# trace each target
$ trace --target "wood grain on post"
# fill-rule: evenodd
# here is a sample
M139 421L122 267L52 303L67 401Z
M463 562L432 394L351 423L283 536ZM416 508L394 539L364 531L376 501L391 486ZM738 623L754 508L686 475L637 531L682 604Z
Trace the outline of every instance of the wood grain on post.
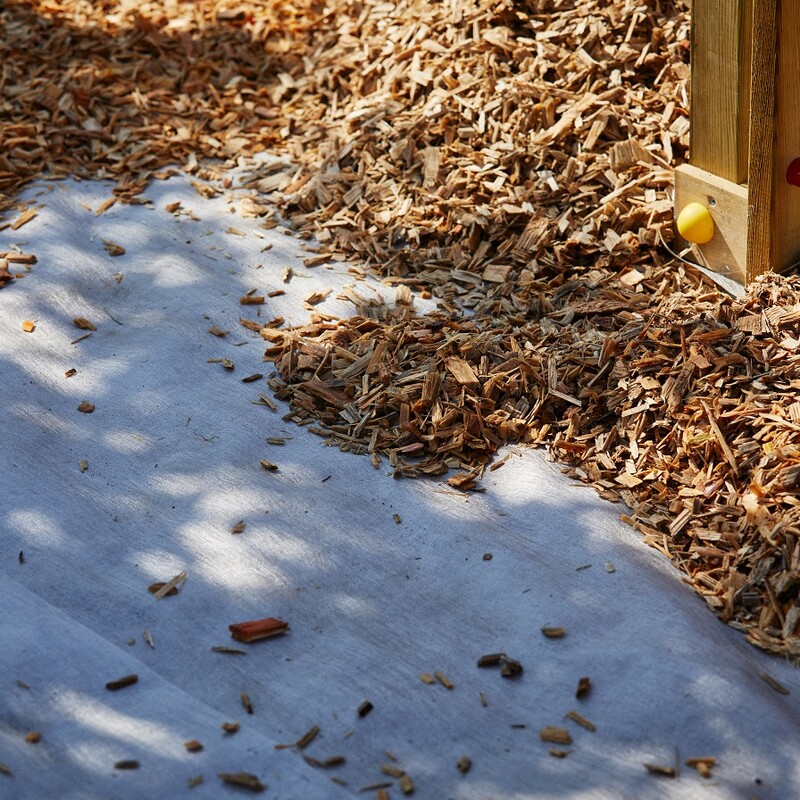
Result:
M776 185L776 140L777 94L776 90L779 0L753 0L752 82L751 86L749 178L748 185L748 206L747 281L777 267L775 240L779 232L774 229L773 192Z
M783 271L795 265L800 259L800 187L789 184L786 177L787 168L795 158L800 157L800 4L795 0L784 0L778 4L779 14L777 25L777 113L773 173L772 244L773 260L776 269Z
M751 47L750 17L752 0L694 0L692 11L692 46L691 55L692 79L690 160L692 165L735 183L747 182L750 91L749 71Z

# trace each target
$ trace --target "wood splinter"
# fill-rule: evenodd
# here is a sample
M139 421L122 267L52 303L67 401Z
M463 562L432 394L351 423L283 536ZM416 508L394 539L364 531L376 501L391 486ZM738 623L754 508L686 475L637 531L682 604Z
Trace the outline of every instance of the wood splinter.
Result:
M233 624L228 626L231 633L231 637L236 640L244 643L248 643L275 636L285 634L290 628L288 623L276 618L263 618L265 619L256 620Z

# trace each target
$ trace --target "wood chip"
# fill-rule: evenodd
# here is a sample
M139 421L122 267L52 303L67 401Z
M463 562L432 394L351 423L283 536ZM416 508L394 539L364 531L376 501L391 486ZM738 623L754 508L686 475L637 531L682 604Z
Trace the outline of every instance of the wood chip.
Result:
M22 328L23 332L30 333L34 332L36 327L35 323L28 320L22 321Z
M663 777L676 778L677 776L677 771L675 767L670 766L666 766L648 763L645 763L644 766L649 773L655 775Z
M790 690L781 684L767 673L761 672L759 676L768 686L778 693L784 695L789 695L791 694Z
M303 755L303 760L311 766L322 769L329 769L341 766L346 763L346 758L341 755L335 755L322 760L307 755Z
M541 740L547 742L559 744L564 744L568 745L572 743L571 735L567 729L558 727L550 726L540 729L539 734Z
M26 743L35 744L40 742L42 737L41 733L36 731L30 731L24 736Z
M714 757L698 757L694 758L689 758L685 760L686 765L696 770L703 778L708 779L712 777L712 769L717 763L717 759Z
M208 332L217 337L221 338L227 336L231 331L221 329L216 326L212 326L208 328Z
M114 242L109 240L103 239L102 242L104 248L109 255L113 257L124 255L126 251L124 247Z
M434 674L435 677L446 689L451 690L455 688L454 683L443 673L437 670Z
M73 319L73 324L80 329L94 331L98 330L92 322L87 319L83 317L77 317Z
M327 290L313 292L304 298L304 304L307 306L314 306L324 301L330 295L332 290L326 289Z
M93 403L86 401L82 401L77 407L77 411L84 413L91 413L95 410L95 406Z
M415 787L412 778L408 775L404 775L399 779L398 784L401 791L405 795L410 795L414 793Z
M428 673L422 673L420 676L420 680L424 683L430 685L435 684L436 680L434 676Z
M247 524L244 520L241 520L233 526L232 525L231 532L233 534L241 534L246 530Z
M210 651L223 654L242 656L247 655L246 651L241 649L227 646L212 646Z
M466 774L471 769L472 763L471 759L467 756L460 756L456 763L457 770L463 774Z
M167 582L159 581L161 582L154 582L148 586L148 592L155 594L163 589L167 586ZM162 594L161 597L168 596L177 595L179 591L176 584L166 590L165 594Z
M310 744L316 738L320 731L320 727L317 725L313 725L310 729L303 734L294 744L293 746L301 750Z
M454 356L447 359L445 363L446 368L455 378L458 383L471 388L476 388L481 384L469 363L460 358Z
M114 763L114 768L120 770L134 770L140 768L140 761L133 759L127 759L125 760L121 760Z
M110 197L98 205L97 209L95 211L95 215L100 215L112 207L116 204L116 197Z
M200 785L204 782L204 775L199 775L188 779L187 784L190 789Z
M261 459L260 463L263 469L271 472L278 471L278 465L266 459Z
M15 231L36 217L39 212L35 209L27 209L16 219L11 224L11 230Z
M563 627L542 627L541 631L544 636L548 638L563 638L566 632Z
M248 714L252 715L254 712L251 700L247 692L242 692L240 695L241 702L243 707Z
M517 677L523 673L523 666L519 661L506 657L501 661L501 672L500 670L501 677L508 678L512 678Z
M202 751L203 747L202 743L195 739L193 739L188 741L184 742L184 746L187 751L193 753Z
M226 721L221 724L221 729L226 733L224 734L232 735L236 733L240 730L241 726L239 722L230 722Z
M277 410L277 406L270 398L265 395L259 395L259 400L255 401L250 401L256 404L263 405L269 408L270 410L275 411Z
M110 691L115 691L136 684L139 679L137 674L131 674L109 682L105 683L105 688Z
M265 297L263 296L251 295L241 296L239 301L241 305L263 305L265 302Z
M590 677L586 676L580 678L578 682L575 695L577 699L581 699L585 697L590 693L591 689L591 682Z
M595 732L597 727L591 722L577 712L578 711L570 710L566 716L573 721L590 731Z
M276 618L266 618L257 620L228 625L232 639L246 643L257 641L263 639L285 634L290 629L288 623Z
M176 575L153 592L155 600L159 600L169 594L175 593L172 591L178 589L176 588L187 579L187 573L183 571Z
M374 708L373 704L369 700L365 700L357 707L357 713L360 718L367 716Z
M224 369L231 371L235 370L235 366L234 362L227 358L215 358L211 359L208 359L208 363L220 363Z
M503 653L492 653L480 657L477 662L477 667L482 668L496 666L500 666L507 656Z
M256 775L243 771L233 773L225 773L227 772L218 773L218 777L226 784L249 790L255 793L261 793L267 788Z

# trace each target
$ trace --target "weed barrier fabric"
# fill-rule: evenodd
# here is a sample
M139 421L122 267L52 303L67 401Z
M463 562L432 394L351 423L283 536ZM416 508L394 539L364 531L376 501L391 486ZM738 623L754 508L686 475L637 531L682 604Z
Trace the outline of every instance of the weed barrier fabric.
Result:
M283 420L288 404L272 399L262 337L239 319L303 324L315 313L346 318L353 306L338 299L354 281L345 261L306 266L307 243L247 215L246 199L234 191L204 199L186 179L176 177L148 188L149 205L116 206L96 215L112 187L91 181L36 185L24 198L39 210L24 226L0 232L0 250L37 254L37 262L0 292L0 561L1 565L0 742L0 796L18 798L227 797L247 792L218 778L246 773L276 798L376 797L382 783L393 799L407 776L419 798L761 798L775 800L800 795L797 753L800 676L788 663L749 646L742 634L718 622L673 567L618 518L627 511L561 474L540 449L502 448L503 468L485 473L482 493L464 495L437 478L393 481L388 468L328 446L306 428ZM288 633L247 644L230 638L229 626L272 617L288 622ZM148 588L184 573L176 594L156 599ZM716 758L708 779L685 761ZM360 281L356 291L389 294L378 282ZM139 680L112 692L105 685L135 674ZM500 670L513 661L524 670L505 679ZM325 299L306 308L307 297L330 290ZM577 699L579 680L589 677L590 689ZM264 305L241 305L240 298L259 296ZM433 307L415 298L420 314Z
M722 296L692 268L668 256L673 224L673 168L686 159L689 144L690 16L684 0L639 4L637 0L478 0L474 2L277 0L245 9L235 0L121 0L97 5L74 0L12 1L0 7L3 110L9 122L0 129L0 225L23 231L39 212L18 202L18 192L38 177L108 178L116 184L94 211L140 201L150 182L184 171L211 198L234 167L248 167L247 187L277 205L296 230L323 245L305 265L343 259L389 283L405 316L381 318L382 305L348 295L357 312L388 327L370 333L381 392L358 362L368 354L363 327L322 318L288 335L284 322L268 320L268 337L297 419L330 431L333 416L339 446L387 454L397 475L437 474L459 464L452 485L469 490L500 443L517 439L545 443L581 479L630 506L629 522L685 572L712 610L765 650L792 658L800 656L800 527L798 513L800 406L800 293L797 279L765 278L739 303ZM0 251L0 287L10 284L35 254ZM435 298L438 317L413 316L413 296ZM455 329L445 362L429 357ZM308 307L325 303L326 287L303 296ZM398 344L410 323L421 350ZM125 248L110 239L102 244L112 258ZM255 293L241 302L256 307L267 299Z

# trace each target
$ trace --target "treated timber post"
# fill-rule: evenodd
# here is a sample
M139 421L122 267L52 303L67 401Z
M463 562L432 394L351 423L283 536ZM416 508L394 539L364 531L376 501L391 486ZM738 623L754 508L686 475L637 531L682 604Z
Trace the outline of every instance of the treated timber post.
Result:
M776 0L752 0L759 5L760 13L754 15L754 35L759 35L759 26L763 25L767 30L767 36L774 36L777 43L776 52L767 58L767 68L774 64L775 73L772 82L775 92L772 132L768 142L758 146L758 130L767 130L766 119L757 120L754 114L751 119L750 149L751 153L750 186L756 186L758 179L753 164L753 151L760 146L772 146L771 157L764 157L764 162L771 165L771 208L769 217L751 216L750 225L757 241L756 229L769 229L772 233L768 244L761 244L759 250L748 251L749 278L771 269L781 271L797 265L800 260L800 61L800 2L796 0L783 0L776 5ZM765 265L758 260L762 251L765 255Z
M700 264L743 284L766 271L787 269L800 262L800 2L796 0L694 0L692 11L692 86L690 164L676 168L675 211L676 219L690 202L706 208L713 222L713 237L692 246L694 256Z
M747 183L750 96L751 0L695 0L692 10L691 79L691 165L738 184Z

